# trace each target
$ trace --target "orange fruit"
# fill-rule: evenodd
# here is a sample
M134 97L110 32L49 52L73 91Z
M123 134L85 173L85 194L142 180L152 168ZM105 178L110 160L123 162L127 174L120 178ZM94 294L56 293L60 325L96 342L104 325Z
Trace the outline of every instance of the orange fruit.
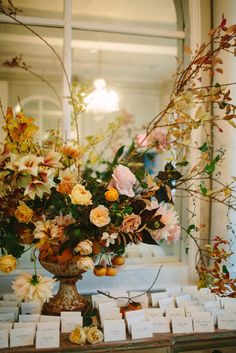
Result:
M125 257L123 256L117 256L113 257L111 261L113 265L118 266L120 266L124 264L125 262Z
M107 268L102 266L95 266L93 272L96 276L105 276L107 272Z
M112 202L117 201L118 197L119 199L119 194L117 190L115 188L111 188L105 192L105 196L106 200Z
M112 266L106 268L106 276L115 276L117 273L117 269L114 267L110 267Z
M68 248L64 250L63 251L60 255L57 255L57 259L59 263L65 263L71 260L73 256L73 253L71 249Z

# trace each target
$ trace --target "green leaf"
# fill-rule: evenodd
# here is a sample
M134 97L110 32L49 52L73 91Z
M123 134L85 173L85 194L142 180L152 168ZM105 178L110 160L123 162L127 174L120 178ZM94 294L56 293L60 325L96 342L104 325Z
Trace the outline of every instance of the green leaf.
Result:
M130 206L126 206L124 210L126 212L124 213L131 214L133 212L133 208Z
M203 195L206 195L207 193L207 189L202 182L200 185L200 189Z
M224 266L223 264L222 269L223 273L227 274L229 272L225 264Z
M185 247L185 254L188 255L189 249L189 247Z
M212 175L212 174L215 170L216 165L217 163L220 159L220 155L218 155L212 160L213 161L205 166L205 171L208 175Z
M176 166L183 167L187 166L189 163L188 161L182 161L184 162L180 162L176 163Z
M188 226L187 230L187 234L190 234L193 230L197 230L197 227L193 224L192 224Z
M124 145L120 147L116 153L116 154L113 160L112 165L116 166L115 165L117 164L119 158L120 158L124 151L125 145Z
M208 145L206 141L200 148L199 146L199 150L202 152L204 152L208 151Z

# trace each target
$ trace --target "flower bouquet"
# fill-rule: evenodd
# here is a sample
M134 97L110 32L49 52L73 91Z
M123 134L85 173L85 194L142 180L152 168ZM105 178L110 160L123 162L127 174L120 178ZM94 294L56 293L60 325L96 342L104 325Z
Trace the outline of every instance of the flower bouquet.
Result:
M235 280L231 279L226 266L221 264L232 254L225 249L229 242L219 237L212 243L202 247L198 240L198 235L203 227L192 220L186 227L180 224L178 215L174 207L173 190L180 190L191 197L216 201L234 210L234 183L226 185L214 176L214 172L223 159L224 149L214 150L210 136L207 132L208 127L216 127L215 133L221 131L219 125L222 120L233 124L235 106L231 103L230 92L226 85L217 84L205 86L201 84L202 70L212 76L222 63L220 56L222 51L231 52L235 46L236 26L227 27L225 18L221 24L211 32L209 42L202 44L193 54L189 64L185 69L180 65L175 77L174 87L168 104L147 126L146 134L133 139L128 147L120 146L111 160L100 159L99 168L95 168L89 157L89 148L114 133L106 134L102 137L89 137L87 146L82 146L79 140L77 115L86 108L84 101L87 92L70 85L70 97L76 126L77 142L65 141L58 132L54 132L42 143L37 142L37 128L33 118L28 118L23 111L15 115L10 107L7 112L3 112L5 137L0 156L0 245L2 256L0 260L0 271L8 272L16 268L16 260L28 249L33 248L37 250L39 259L43 266L62 279L70 278L73 283L86 271L91 270L98 276L115 276L118 266L124 263L124 253L127 245L143 243L160 245L163 241L169 244L179 240L181 229L193 240L197 247L196 268L200 278L199 286L210 286L217 294L235 296ZM16 279L13 285L18 297L23 300L48 300L51 295L48 290L52 285L52 280L45 280L36 273L30 277L23 275ZM170 151L172 160L166 164L164 170L157 170L153 177L139 164L146 152L153 149ZM206 132L205 141L193 145L191 135L194 130L203 128ZM197 150L200 156L193 166L188 163L188 156L192 148ZM0 5L1 12L15 20L14 9L9 10ZM211 113L211 105L220 107L223 117ZM5 62L10 66L22 67L22 61L15 58L12 62ZM213 191L208 188L208 181L214 179L219 187ZM213 267L207 266L206 257L213 259ZM77 310L74 306L69 310Z

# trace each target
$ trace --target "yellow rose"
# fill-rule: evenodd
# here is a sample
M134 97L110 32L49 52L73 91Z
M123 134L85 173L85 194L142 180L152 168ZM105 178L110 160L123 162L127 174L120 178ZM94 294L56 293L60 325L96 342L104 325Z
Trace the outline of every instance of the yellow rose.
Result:
M0 258L0 271L5 272L3 273L8 273L16 269L16 258L11 255L5 255Z
M86 190L84 186L80 184L76 184L73 188L70 195L71 201L73 204L80 205L84 205L86 206L92 204L91 197L92 199L92 196L90 192Z
M25 203L21 203L17 208L14 213L14 215L19 222L28 224L27 223L31 222L33 215L33 210L26 205Z
M76 326L74 330L70 333L69 338L70 342L81 345L85 343L86 341L86 334L83 328L79 326Z
M113 202L117 200L119 196L119 195L118 191L114 188L110 188L109 190L105 192L105 197L107 201Z
M96 326L92 326L86 330L87 340L89 343L94 344L99 343L103 341L103 334Z
M102 227L110 223L109 209L102 205L99 205L99 206L91 210L90 215L90 219L91 223L92 223L98 227Z

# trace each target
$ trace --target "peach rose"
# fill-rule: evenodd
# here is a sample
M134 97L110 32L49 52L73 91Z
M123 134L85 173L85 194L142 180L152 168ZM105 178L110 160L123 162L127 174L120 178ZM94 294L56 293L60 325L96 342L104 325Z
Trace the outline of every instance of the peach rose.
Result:
M120 227L120 231L123 232L128 233L133 232L138 229L141 223L141 218L140 216L133 213L133 214L125 216L122 223Z
M115 188L118 190L119 194L124 195L131 197L135 196L133 189L134 184L138 181L137 180L134 174L130 171L128 167L122 165L118 165L113 172L111 181L110 182L108 187L111 188Z
M101 343L103 340L103 333L96 327L98 326L91 326L93 327L89 327L86 331L87 339L88 342L92 344Z
M0 271L5 272L3 273L8 273L16 269L16 258L14 256L10 255L5 255L0 258Z
M111 218L110 220L109 212L108 208L102 205L99 205L99 206L91 210L90 215L90 219L91 223L92 223L98 227L102 227L110 223Z
M82 255L90 255L93 251L93 247L92 249L93 244L90 240L87 240L79 242L75 248L74 249L75 252L79 252Z
M14 213L14 215L19 222L28 224L27 223L31 222L33 215L33 210L26 205L26 204L22 202L17 208Z
M86 190L84 186L80 184L76 184L73 188L70 195L71 201L73 204L80 205L84 205L86 206L92 204L91 197L92 199L92 197L91 193L87 190Z
M81 257L77 262L77 267L81 270L85 271L92 270L94 267L94 263L92 259L90 257L86 256L85 257Z

